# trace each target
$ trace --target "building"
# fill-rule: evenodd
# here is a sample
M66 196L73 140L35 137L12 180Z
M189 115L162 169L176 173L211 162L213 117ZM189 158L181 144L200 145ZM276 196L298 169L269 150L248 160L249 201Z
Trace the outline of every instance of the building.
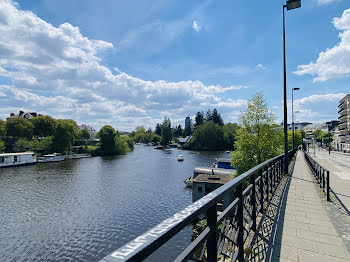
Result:
M179 142L181 148L188 148L189 142L192 136L187 136L184 138L178 138Z
M338 112L339 116L338 118L340 122L339 123L339 132L340 130L339 138L340 146L339 150L343 151L350 152L350 94L348 94L343 98L341 99L338 106L339 110Z
M190 127L191 120L189 116L187 116L185 120L185 129L189 129Z
M318 129L322 131L328 133L326 132L331 132L337 125L338 127L339 121L337 120L333 120L331 121L320 123L310 124L304 127L303 129L306 134L306 137L313 136L313 132Z
M20 118L24 118L28 120L30 120L35 117L40 116L42 115L35 112L26 112L22 110L20 110L18 115L17 115L13 113L10 114L10 117L6 118L7 121L13 119Z
M340 144L341 146L340 139L341 137L340 136L339 125L335 127L330 131L333 135L333 141L331 143L331 147L336 150L339 151L340 149Z
M223 185L233 179L231 175L226 175L198 174L194 179L193 177L192 196L192 201L194 202ZM226 195L227 199L223 199L226 204L231 202L229 201L233 199L233 191L232 194L228 194Z
M313 123L305 122L296 122L298 123L294 123L294 129L296 130L300 130L304 128L306 126L311 124ZM292 130L292 124L287 124L287 128L288 130Z
M97 131L90 126L84 124L82 125L81 125L77 128L81 131L84 130L84 129L88 131L90 135L90 139L88 140L94 140L96 135Z

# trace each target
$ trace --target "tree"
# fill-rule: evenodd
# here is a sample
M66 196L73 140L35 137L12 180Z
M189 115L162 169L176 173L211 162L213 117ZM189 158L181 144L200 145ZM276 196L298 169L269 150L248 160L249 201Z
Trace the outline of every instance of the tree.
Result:
M58 121L57 119L57 124L54 135L53 140L53 149L57 152L62 153L66 153L70 151L71 151L72 146L75 142L79 136L79 132L78 127L75 121L70 119L59 119Z
M218 112L216 108L215 107L212 113L212 116L211 117L212 121L220 126L223 126L224 124L223 120L221 116Z
M174 135L175 137L179 137L182 136L182 132L183 134L181 124L180 124L174 128Z
M1 139L0 141L0 152L3 152L4 151L6 147L5 148L5 144Z
M53 136L55 132L56 126L57 125L56 120L51 117L46 115L47 116L41 116L35 117L31 120L34 126L33 134L36 136L41 137Z
M14 152L23 152L31 150L31 145L29 140L28 142L28 140L24 138L21 138L17 140L13 145L13 147L12 147Z
M324 134L322 138L323 142L329 147L329 155L330 153L330 144L333 140L333 134L329 132L328 132Z
M102 127L98 133L98 137L100 138L100 146L101 154L104 155L114 155L116 152L116 142L115 138L116 136L116 132L113 127L109 126L110 125L106 125Z
M212 151L217 150L222 150L224 146L224 135L223 128L216 124L212 121L206 121L205 123L197 127L194 131L189 145L191 149L200 150L208 150Z
M0 119L0 137L5 136L6 134L6 122Z
M264 100L262 93L257 93L248 104L246 111L240 115L241 127L238 131L238 135L235 144L236 150L231 153L231 162L233 166L237 168L238 173L240 174L261 163L269 159L282 153L283 151L283 133L281 127L275 124L275 116L268 108Z
M202 125L204 123L204 119L203 110L202 112L198 111L196 114L195 121L195 127Z
M81 139L85 140L85 141L90 139L90 134L88 130L84 129L81 131Z
M19 138L28 138L28 139L32 138L33 134L34 127L32 123L28 120L23 118L14 118L16 119L11 119L6 122L6 132L8 136L11 136Z
M160 136L161 136L161 128L160 124L157 123L155 130L155 133Z
M170 142L172 138L171 121L166 117L165 117L161 126L161 139L160 143L163 145L168 145Z
M317 142L321 142L321 146L322 144L322 139L325 134L325 132L319 129L317 129L313 132L313 136L314 135Z
M228 123L223 126L224 138L224 148L227 149L233 150L235 149L234 145L236 140L238 129L240 128L238 124L234 123Z
M213 117L212 112L209 108L206 113L206 115L205 120L208 121L212 121L213 119Z

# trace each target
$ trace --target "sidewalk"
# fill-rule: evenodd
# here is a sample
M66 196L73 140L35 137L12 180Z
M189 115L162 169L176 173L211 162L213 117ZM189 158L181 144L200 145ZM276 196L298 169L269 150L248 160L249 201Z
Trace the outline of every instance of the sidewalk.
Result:
M286 180L283 192L279 197L280 201L275 217L268 214L262 219L273 221L274 226L270 233L266 235L266 227L263 222L258 234L259 236L255 244L255 250L262 249L258 246L264 246L265 251L263 257L261 255L249 260L252 261L318 261L316 262L328 261L341 262L350 261L350 256L329 217L320 196L320 191L316 189L314 179L307 165L302 152L298 152L292 177Z

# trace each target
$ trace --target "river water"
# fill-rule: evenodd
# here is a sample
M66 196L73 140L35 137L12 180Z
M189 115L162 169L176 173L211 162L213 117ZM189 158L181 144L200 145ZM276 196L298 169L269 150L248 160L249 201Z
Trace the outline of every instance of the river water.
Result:
M136 145L134 150L125 156L107 157L97 157L53 163L45 163L29 166L0 169L0 261L97 261L190 204L192 196L191 190L185 187L183 180L191 175L194 167L213 163L215 157L229 157L221 152L196 152L173 149L167 151L154 149L148 146ZM191 228L187 228L146 260L150 261L171 261L190 242ZM186 159L182 162L178 162L177 157L181 153Z

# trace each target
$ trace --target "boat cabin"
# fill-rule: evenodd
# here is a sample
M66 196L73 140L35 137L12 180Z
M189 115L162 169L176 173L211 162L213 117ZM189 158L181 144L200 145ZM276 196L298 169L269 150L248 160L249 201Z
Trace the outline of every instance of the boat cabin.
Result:
M20 153L4 153L0 154L0 167L4 167L21 165L32 164L36 162L34 158L33 157L34 153L32 152L24 152Z

